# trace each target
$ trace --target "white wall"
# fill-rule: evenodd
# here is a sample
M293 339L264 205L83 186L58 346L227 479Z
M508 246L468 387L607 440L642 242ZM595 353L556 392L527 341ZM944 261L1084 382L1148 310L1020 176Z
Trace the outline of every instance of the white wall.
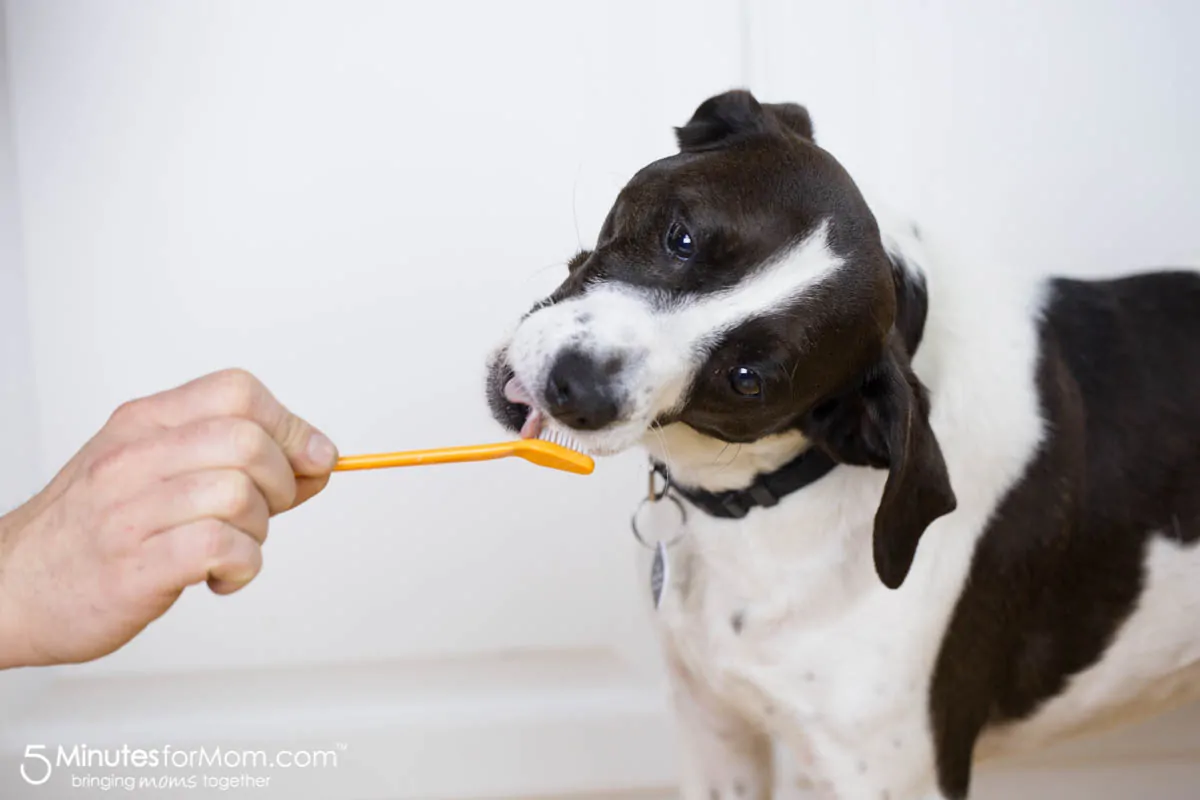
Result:
M1200 13L1192 2L993 3L751 0L473 3L169 2L135 4L9 0L7 42L12 119L0 118L0 314L1 377L0 440L24 448L21 461L0 459L18 498L68 457L121 401L233 363L249 368L350 452L482 440L498 435L481 400L482 358L516 312L559 280L564 259L594 235L617 189L639 165L671 151L671 132L706 95L747 82L764 98L808 103L821 140L865 183L1005 268L1108 272L1198 252L1200 59L1187 45ZM235 599L195 591L122 653L96 664L44 673L56 682L40 695L2 675L0 693L28 695L34 710L0 719L0 751L12 754L31 741L349 745L338 775L278 776L274 797L516 797L661 789L670 783L672 755L657 662L641 607L644 589L626 519L642 487L640 460L631 454L584 480L511 464L337 477L327 494L274 527L263 575ZM1056 798L1097 779L1062 767L1131 758L1133 764L1198 753L1194 718L1185 713L1154 728L1037 762L1051 773L1005 773L990 786L993 798L1032 781ZM1180 767L1155 788L1154 798L1186 797L1196 773ZM1103 780L1146 782L1135 767ZM0 757L0 796L13 773Z
M40 455L36 430L37 408L34 401L35 387L28 331L27 301L20 233L18 186L10 105L8 63L3 52L5 20L4 9L0 6L0 454L0 515L21 504L39 489ZM49 677L22 670L0 678L0 717L8 710L17 708L47 683Z
M746 2L751 42L747 82L765 97L805 101L813 115L817 140L838 156L857 179L950 239L1002 267L1094 275L1200 259L1196 226L1200 213L1200 101L1200 60L1194 44L1200 29L1200 4L1187 0L1067 0L1007 2L852 0L794 3Z
M0 513L24 501L37 487L38 448L33 422L36 418L33 375L29 341L25 277L21 257L20 225L18 215L18 190L10 104L7 60L0 57L0 440L3 444L4 457L0 459ZM4 14L0 7L0 43L4 33Z

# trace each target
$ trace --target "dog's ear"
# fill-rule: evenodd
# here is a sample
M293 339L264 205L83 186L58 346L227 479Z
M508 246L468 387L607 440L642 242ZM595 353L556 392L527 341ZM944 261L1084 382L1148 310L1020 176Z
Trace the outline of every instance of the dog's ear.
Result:
M766 131L768 124L768 119L763 107L750 92L743 90L732 90L705 100L696 110L687 124L676 129L676 138L682 151L697 151L710 149L723 143L731 137Z
M679 143L679 149L685 152L695 152L717 148L732 138L771 131L786 131L812 141L812 120L807 109L796 103L760 103L748 91L737 89L708 99L701 104L686 125L676 129L676 138Z
M777 119L783 127L809 141L815 141L811 117L808 111L804 106L794 103L782 103L780 104L765 104L764 108Z
M873 545L875 566L882 582L891 589L898 589L908 575L922 534L934 520L953 511L957 505L941 450L929 422L929 406L926 392L908 365L899 347L893 344L855 389L817 405L807 416L803 426L805 434L839 463L886 468L889 472L881 502L875 514Z
M695 152L716 148L734 138L750 134L786 130L808 139L812 139L812 124L806 108L796 104L761 104L749 91L733 90L710 98L702 103L685 126L676 129L676 137L681 150L688 152Z

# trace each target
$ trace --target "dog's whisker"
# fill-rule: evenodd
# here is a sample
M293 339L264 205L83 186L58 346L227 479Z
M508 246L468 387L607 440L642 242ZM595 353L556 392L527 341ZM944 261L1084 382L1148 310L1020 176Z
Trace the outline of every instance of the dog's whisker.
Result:
M669 446L664 433L659 423L655 422L651 424L651 428L661 445L664 457L668 471L673 471L675 464Z
M674 471L674 461L671 455L668 443L660 423L655 421L650 424L650 429L658 439L662 447L666 467L669 473Z
M526 276L525 281L530 282L550 270L555 269L565 269L566 260L554 262L535 268Z
M740 443L736 445L736 448L729 460L723 464L719 462L720 457L728 448L731 443L726 443L726 445L718 454L717 458L713 460L713 465L718 467L718 474L722 474L735 464L741 452L742 446Z

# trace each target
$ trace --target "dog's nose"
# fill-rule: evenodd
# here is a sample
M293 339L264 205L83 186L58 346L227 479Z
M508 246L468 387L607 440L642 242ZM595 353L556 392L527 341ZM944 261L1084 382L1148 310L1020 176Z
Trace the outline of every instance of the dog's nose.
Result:
M573 429L590 431L601 429L615 420L619 413L619 405L612 387L613 378L618 369L609 363L602 363L576 350L570 350L558 356L550 372L544 391L544 398L547 410L554 418Z

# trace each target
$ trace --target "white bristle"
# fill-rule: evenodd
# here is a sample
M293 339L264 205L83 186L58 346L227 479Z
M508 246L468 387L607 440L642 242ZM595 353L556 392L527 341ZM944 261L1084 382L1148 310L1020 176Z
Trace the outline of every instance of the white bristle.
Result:
M543 440L586 455L587 452L579 441L564 431L544 427L538 438Z

